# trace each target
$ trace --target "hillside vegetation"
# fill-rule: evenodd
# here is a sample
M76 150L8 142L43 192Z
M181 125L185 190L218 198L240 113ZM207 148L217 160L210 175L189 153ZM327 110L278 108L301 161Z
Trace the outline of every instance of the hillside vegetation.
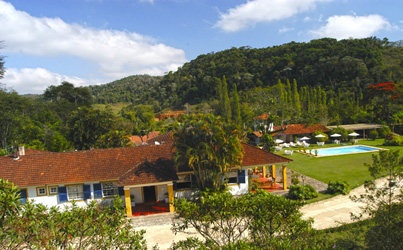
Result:
M103 86L92 86L91 90L97 103L132 102L136 104L145 104L158 105L162 108L185 105L185 103L198 104L204 101L211 101L217 97L217 79L226 76L230 92L235 84L239 92L245 96L247 92L258 87L268 87L277 84L279 80L283 82L296 80L299 87L320 87L332 95L340 90L358 93L362 90L365 99L369 98L367 89L368 85L386 82L402 83L403 77L403 51L401 42L390 42L386 39L381 40L374 37L362 39L350 39L338 41L334 39L326 38L315 40L305 43L299 43L293 42L279 46L256 49L248 47L234 48L219 52L202 55L184 65L175 72L170 72L163 77L139 76L128 77Z

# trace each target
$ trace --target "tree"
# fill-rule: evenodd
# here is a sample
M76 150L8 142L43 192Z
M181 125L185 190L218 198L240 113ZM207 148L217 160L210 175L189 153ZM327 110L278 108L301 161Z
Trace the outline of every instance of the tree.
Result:
M123 200L117 197L109 204L93 201L84 207L80 207L74 203L70 206L60 209L57 207L48 208L40 204L29 202L22 207L19 201L19 189L12 184L0 178L0 214L1 218L0 225L0 249L81 249L147 249L143 236L145 231L135 231L130 221L125 219L125 213Z
M301 203L292 201L284 197L271 194L265 191L259 191L255 193L250 193L237 198L228 193L218 193L202 195L200 199L195 202L184 199L175 200L175 209L178 214L178 218L173 223L173 230L176 232L184 231L191 226L197 230L205 239L205 242L197 242L190 240L186 243L192 243L200 247L207 246L212 246L213 249L217 248L224 249L312 249L311 239L313 239L312 220L302 220L302 214L299 210L302 205ZM235 248L240 245L244 247Z
M173 155L176 167L190 167L195 173L198 185L201 190L219 191L225 189L224 181L222 177L224 173L228 172L232 168L239 167L243 158L243 148L240 141L240 132L235 129L230 125L223 123L221 119L212 115L186 115L179 118L173 131L173 145L174 151Z
M232 98L231 102L232 118L235 124L240 125L241 125L242 121L241 112L240 108L239 97L236 84L234 84L233 87L233 91Z
M374 219L373 224L366 236L367 241L370 249L401 249L403 246L401 239L402 231L401 226L403 223L403 211L401 191L402 186L401 181L403 177L403 157L399 157L399 150L381 150L378 155L372 154L372 164L365 164L368 168L374 178L387 175L385 183L379 186L373 181L365 183L366 193L358 197L354 196L352 198L353 201L361 202L365 204L360 214L351 216L356 220L362 219L364 215L368 215L369 217Z
M148 140L148 133L154 131L156 125L155 120L155 114L152 107L148 105L129 105L121 110L121 116L130 121L133 125L133 129L132 134L134 135L138 135L144 144L143 137L146 136Z
M90 107L92 103L92 96L87 87L74 87L74 85L68 82L64 81L60 85L56 86L52 85L48 87L45 91L43 95L44 100L50 103L52 108L64 122L67 121L73 111L75 111L80 107Z
M114 123L114 115L109 111L103 111L85 107L79 109L73 113L69 121L69 138L73 143L75 148L80 150L93 148L101 137L113 129Z

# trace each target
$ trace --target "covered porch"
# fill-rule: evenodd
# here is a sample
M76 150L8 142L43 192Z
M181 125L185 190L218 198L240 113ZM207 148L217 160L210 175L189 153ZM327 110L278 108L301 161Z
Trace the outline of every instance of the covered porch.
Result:
M136 185L124 186L125 199L126 213L127 217L137 216L141 215L145 215L168 212L174 212L173 201L174 199L173 184L172 180L167 182L155 183Z

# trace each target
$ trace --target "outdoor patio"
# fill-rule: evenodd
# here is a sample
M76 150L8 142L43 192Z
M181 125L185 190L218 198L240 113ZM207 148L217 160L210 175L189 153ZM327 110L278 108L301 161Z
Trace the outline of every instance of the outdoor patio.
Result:
M151 203L145 203L137 204L133 207L132 208L132 215L135 216L149 215L163 213L169 213L169 203L161 202L155 202Z

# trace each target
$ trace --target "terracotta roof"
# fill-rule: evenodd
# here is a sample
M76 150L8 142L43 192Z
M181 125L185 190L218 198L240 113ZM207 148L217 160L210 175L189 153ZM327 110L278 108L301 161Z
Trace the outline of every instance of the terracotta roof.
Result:
M267 151L248 144L242 143L244 150L244 156L242 164L243 168L248 167L266 165L281 163L285 163L293 160L287 158Z
M49 185L109 180L119 180L119 185L132 185L152 183L177 180L176 172L172 158L172 144L168 143L163 145L105 149L57 153L47 152L36 154L21 156L19 160L15 160L11 157L0 157L0 177L8 180L21 187L32 186ZM247 144L243 144L244 150L243 167L276 164L291 161L290 159L257 148Z
M159 135L159 131L148 132L148 136L146 135L141 137L141 136L134 135L136 136L130 136L129 138L131 142L139 146L140 144L141 146L142 142L146 142L146 141L155 137Z
M131 170L126 173L119 179L118 184L119 186L136 185L152 183L156 183L169 181L178 180L176 173L177 172L175 168L174 163L171 159L159 159L153 162L147 161L136 166Z
M309 134L319 130L325 132L330 131L326 127L320 124L312 124L308 126L305 124L290 124L286 130L280 133L287 135L307 134ZM277 130L282 128L279 126L274 126L274 130Z
M256 120L266 120L271 116L267 114L263 114L261 115L252 119Z
M152 138L148 140L147 139L147 144L151 145L155 145L155 142L157 142L161 144L171 144L173 143L172 132L167 132L167 133L160 135L156 137Z
M171 160L172 156L171 151L171 145L162 145L158 146L136 147L92 150L72 152L54 153L21 156L19 160L15 160L11 157L4 157L0 158L0 178L8 179L18 186L33 186L50 184L73 183L117 179L121 176L141 163L149 161L150 162L160 159L167 159Z

